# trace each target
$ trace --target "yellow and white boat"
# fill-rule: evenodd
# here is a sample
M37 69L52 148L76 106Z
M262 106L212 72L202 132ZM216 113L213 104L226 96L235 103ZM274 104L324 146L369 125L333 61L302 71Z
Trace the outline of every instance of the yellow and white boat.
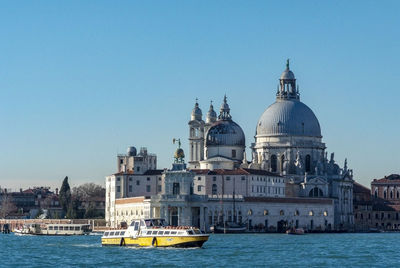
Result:
M156 247L201 247L208 240L209 235L202 232L197 228L186 226L166 226L164 219L147 219L143 220L134 220L128 228L126 229L113 230L104 232L104 234L101 239L102 243L102 246L119 246Z

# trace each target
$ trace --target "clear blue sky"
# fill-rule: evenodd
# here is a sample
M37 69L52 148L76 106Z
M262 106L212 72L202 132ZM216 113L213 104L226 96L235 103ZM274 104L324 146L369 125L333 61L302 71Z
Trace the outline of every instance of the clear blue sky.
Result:
M278 79L289 57L300 88L301 98L317 115L329 153L334 151L337 161L342 165L346 156L357 181L368 186L371 180L392 173L399 173L400 93L400 32L400 1L119 1L97 1L2 1L0 12L0 186L14 189L37 185L60 186L63 178L68 174L72 186L87 182L104 183L104 177L116 171L116 153L123 153L129 145L144 146L158 155L159 168L170 167L175 146L171 142L174 137L183 139L183 147L187 152L188 122L196 96L205 115L211 99L219 110L223 95L227 94L233 118L245 130L247 146L252 142L257 122L264 110L273 102Z

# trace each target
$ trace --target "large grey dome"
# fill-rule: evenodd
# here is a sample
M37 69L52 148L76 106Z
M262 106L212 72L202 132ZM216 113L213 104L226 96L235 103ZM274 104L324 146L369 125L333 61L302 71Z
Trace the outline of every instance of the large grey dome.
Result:
M207 132L206 137L206 146L245 146L245 136L243 131L238 124L231 120L218 120L213 124Z
M284 135L301 136L306 136L321 137L321 132L318 120L312 110L306 105L298 100L292 99L284 99L282 100L278 100L267 108L259 119L256 131L256 136L280 136Z

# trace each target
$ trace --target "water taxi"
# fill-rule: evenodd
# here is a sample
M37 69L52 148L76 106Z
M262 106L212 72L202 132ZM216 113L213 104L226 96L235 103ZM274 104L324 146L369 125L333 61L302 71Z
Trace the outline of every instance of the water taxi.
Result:
M35 223L26 225L19 229L14 229L14 233L17 235L60 235L64 236L73 235L88 235L91 231L91 226L88 224L44 224Z
M302 228L291 228L287 230L286 233L286 234L297 235L304 235L305 233L304 229Z
M101 239L102 243L102 246L126 246L149 247L201 247L208 240L209 235L204 233L197 228L186 226L168 226L163 219L146 219L142 220L134 220L128 228L126 229L113 230L104 232L104 234Z

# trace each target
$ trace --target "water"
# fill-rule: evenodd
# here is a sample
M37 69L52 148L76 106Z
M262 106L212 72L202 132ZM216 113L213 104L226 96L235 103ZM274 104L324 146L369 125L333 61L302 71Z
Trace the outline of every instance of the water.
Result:
M400 263L400 233L375 233L371 234L309 234L302 236L279 234L211 235L209 240L202 249L143 248L101 247L100 236L74 236L68 237L0 235L0 267L128 267L241 267L248 266L267 267L339 267L343 266L360 267L386 267L391 266L398 267Z

